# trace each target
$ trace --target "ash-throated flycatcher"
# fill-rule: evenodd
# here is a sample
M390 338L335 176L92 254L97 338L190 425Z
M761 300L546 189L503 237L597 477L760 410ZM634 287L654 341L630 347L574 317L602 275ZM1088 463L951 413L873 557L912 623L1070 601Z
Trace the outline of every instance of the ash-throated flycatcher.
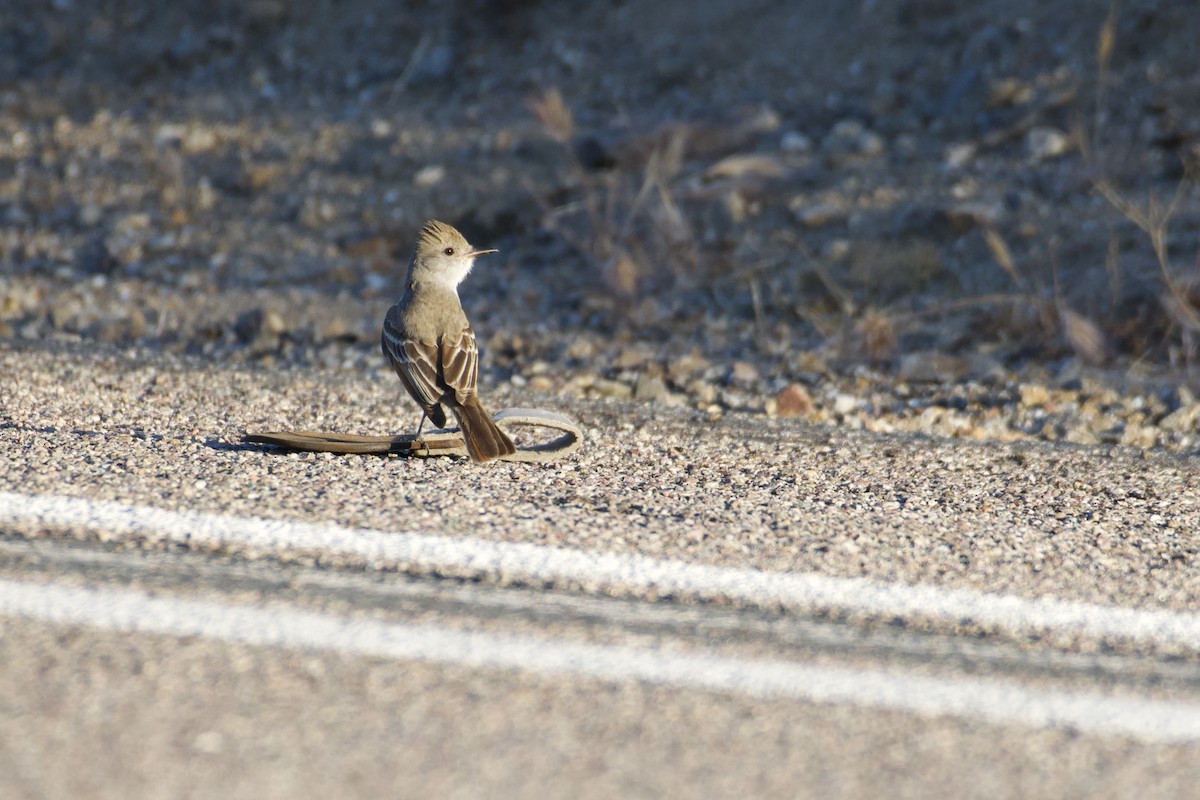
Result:
M497 426L476 395L478 356L475 337L460 303L456 287L468 274L476 257L496 250L474 250L454 227L431 219L422 230L408 268L404 295L388 312L383 323L382 349L408 392L423 410L418 436L427 417L440 429L446 426L445 406L457 418L469 456L476 462L486 462L517 452L512 440Z

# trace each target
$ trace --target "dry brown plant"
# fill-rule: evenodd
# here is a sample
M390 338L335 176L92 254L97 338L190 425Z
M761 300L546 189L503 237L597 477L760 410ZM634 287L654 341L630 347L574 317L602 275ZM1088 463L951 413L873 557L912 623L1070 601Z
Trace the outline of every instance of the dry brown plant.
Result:
M698 259L693 231L675 196L673 182L682 167L684 132L666 138L650 152L639 174L617 168L606 171L593 171L582 165L575 148L576 128L573 115L558 88L549 88L527 100L527 106L552 140L562 146L569 159L568 183L578 189L578 199L558 206L551 205L538 191L528 187L543 208L545 223L584 258L608 288L621 299L633 299L646 279L665 273L685 274Z
M1162 285L1159 300L1168 324L1168 338L1178 331L1181 348L1168 344L1169 359L1178 366L1189 366L1195 362L1200 346L1200 252L1190 270L1179 270L1172 262L1170 252L1170 223L1196 181L1196 164L1185 164L1184 176L1177 184L1172 196L1166 201L1151 189L1143 200L1135 200L1117 187L1101 166L1096 147L1081 125L1077 134L1082 156L1097 177L1093 179L1093 187L1123 217L1144 233L1149 241ZM1117 40L1117 1L1113 0L1098 34L1096 48L1097 80L1094 131L1102 131L1110 64ZM1119 297L1123 283L1117 243L1114 236L1110 240L1106 262L1111 293L1115 301ZM1083 340L1091 339L1091 332L1084 331Z

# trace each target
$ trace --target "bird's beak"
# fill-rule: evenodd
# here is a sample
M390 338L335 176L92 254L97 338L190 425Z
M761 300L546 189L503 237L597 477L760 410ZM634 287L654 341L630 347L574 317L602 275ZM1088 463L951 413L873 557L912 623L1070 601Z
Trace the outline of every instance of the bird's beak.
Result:
M496 249L483 249L481 250L474 250L470 251L467 255L472 258L483 255L488 254L500 252Z

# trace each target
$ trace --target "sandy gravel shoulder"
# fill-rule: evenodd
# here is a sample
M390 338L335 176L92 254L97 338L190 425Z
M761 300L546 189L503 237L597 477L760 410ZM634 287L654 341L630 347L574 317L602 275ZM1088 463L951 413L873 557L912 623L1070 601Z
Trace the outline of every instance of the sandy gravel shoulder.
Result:
M239 444L247 429L306 429L379 434L411 427L407 404L396 407L398 387L382 370L367 374L329 369L231 370L136 352L108 355L30 348L0 352L4 372L19 378L2 391L0 485L31 494L71 495L153 506L542 545L783 572L805 572L1177 610L1195 610L1197 533L1200 528L1200 475L1197 458L1109 446L983 442L842 430L794 421L732 415L716 420L700 413L654 406L522 396L518 403L566 412L582 422L589 437L582 452L554 465L474 465L458 459L413 459L280 453ZM519 404L504 390L492 399L496 407Z

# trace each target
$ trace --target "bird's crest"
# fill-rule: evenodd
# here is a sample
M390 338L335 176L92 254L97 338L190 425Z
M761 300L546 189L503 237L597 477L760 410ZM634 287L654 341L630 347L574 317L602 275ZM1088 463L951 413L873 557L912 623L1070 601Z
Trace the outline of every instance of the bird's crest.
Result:
M428 220L422 229L418 244L418 249L435 248L447 243L461 247L466 244L465 239L457 229L445 223L435 220Z

